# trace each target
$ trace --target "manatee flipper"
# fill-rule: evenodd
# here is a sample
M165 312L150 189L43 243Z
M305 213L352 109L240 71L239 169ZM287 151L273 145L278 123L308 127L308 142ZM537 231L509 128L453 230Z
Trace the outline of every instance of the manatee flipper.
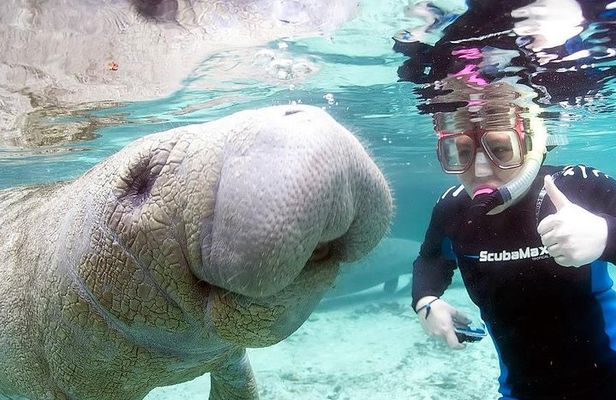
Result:
M211 386L209 400L257 400L259 399L255 378L245 349L239 349L228 354L226 358L211 373Z
M383 291L388 294L392 294L395 293L398 287L399 279L397 276L383 283Z

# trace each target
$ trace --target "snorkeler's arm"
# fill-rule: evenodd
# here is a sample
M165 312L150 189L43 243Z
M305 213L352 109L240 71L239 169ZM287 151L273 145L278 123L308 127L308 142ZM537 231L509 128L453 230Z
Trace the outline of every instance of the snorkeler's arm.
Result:
M447 237L445 232L446 216L446 208L441 201L434 208L429 226L420 250L419 255L413 264L412 283L412 308L416 309L418 301L427 296L433 296L440 297L451 283L456 264L455 259L451 250L451 242Z
M417 304L419 300L428 296L440 297L451 283L453 275L453 271L456 267L455 262L446 259L441 256L433 258L424 257L420 255L415 261L413 265L412 294L412 305L413 309L417 309Z
M456 215L460 215L460 208L464 206L459 196L460 192L453 187L446 191L434 208L428 228L418 256L413 265L412 294L412 306L424 331L430 336L440 338L452 349L461 349L465 347L463 343L460 343L454 329L455 325L467 325L471 322L465 315L440 297L451 283L456 263L451 241L449 237L452 233L451 225L456 223Z

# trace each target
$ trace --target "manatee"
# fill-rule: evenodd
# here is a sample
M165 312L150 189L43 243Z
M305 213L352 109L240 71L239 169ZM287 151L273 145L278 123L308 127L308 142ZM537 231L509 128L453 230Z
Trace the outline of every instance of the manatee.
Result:
M401 275L410 274L412 269L412 264L419 252L420 242L401 238L385 238L365 257L360 260L347 264L343 264L332 288L327 292L325 297L330 298L344 296L356 293L383 284L383 290L387 293L394 293L398 288L398 279Z
M152 388L183 382L209 372L211 381L210 400L258 399L258 393L245 348L270 346L289 336L303 323L336 278L340 263L359 259L375 247L390 225L393 206L388 182L357 139L322 110L308 106L281 106L245 111L209 123L187 126L143 137L70 182L0 190L0 336L0 398L25 399L131 400L144 398Z

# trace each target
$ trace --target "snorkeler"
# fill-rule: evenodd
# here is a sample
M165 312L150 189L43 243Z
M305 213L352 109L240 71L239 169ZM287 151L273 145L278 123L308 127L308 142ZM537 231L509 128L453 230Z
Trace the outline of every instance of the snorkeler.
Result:
M396 49L418 51L399 71L401 79L424 84L415 90L423 100L418 106L421 111L432 114L437 140L437 156L443 170L458 177L460 184L445 191L436 204L418 257L413 264L412 305L424 330L430 335L441 338L452 348L464 348L455 330L469 324L469 319L441 297L451 282L454 270L458 268L471 299L477 305L498 353L501 371L499 391L503 399L616 399L616 293L608 273L608 263L616 263L616 181L598 170L584 165L560 167L543 164L549 148L563 143L546 131L538 105L552 99L565 101L593 94L599 86L589 88L584 83L594 80L593 75L606 73L583 67L584 59L571 57L577 33L565 38L563 46L537 49L546 39L537 32L532 35L517 35L521 27L535 25L521 17L520 7L532 7L533 1L519 2L513 6L497 1L503 7L509 7L508 24L498 31L486 13L485 1L468 1L470 10L445 28L443 38L431 47L412 43L412 34L397 36ZM542 84L552 79L560 91L553 97L549 87ZM567 92L563 82L576 87ZM572 76L577 77L576 84L566 81ZM566 1L563 5L574 7L576 2Z
M616 295L607 271L607 262L616 263L616 181L596 169L580 165L563 167L541 166L518 197L506 202L499 199L488 210L484 206L486 197L502 197L497 191L507 191L509 186L525 174L529 154L533 157L546 151L532 129L533 124L515 108L485 115L482 106L474 111L465 110L452 113L450 122L443 113L434 115L438 138L438 158L445 173L457 174L461 185L446 190L434 208L431 221L413 270L412 305L424 330L430 335L440 337L452 348L464 348L455 335L454 326L469 324L468 318L440 297L451 282L454 269L459 268L470 297L479 308L498 352L501 368L500 391L504 399L616 399ZM483 212L472 211L478 203Z

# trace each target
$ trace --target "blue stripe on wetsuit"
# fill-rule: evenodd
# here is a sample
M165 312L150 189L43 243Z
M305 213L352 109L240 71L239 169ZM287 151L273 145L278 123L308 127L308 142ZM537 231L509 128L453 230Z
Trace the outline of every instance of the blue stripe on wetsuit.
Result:
M441 254L445 259L450 260L456 260L456 256L453 249L453 244L450 238L449 237L445 237L442 242L441 245Z
M605 332L610 339L610 348L616 352L616 293L612 288L613 282L608 273L608 264L604 261L596 261L591 264L591 279L592 291L600 306L604 318Z

